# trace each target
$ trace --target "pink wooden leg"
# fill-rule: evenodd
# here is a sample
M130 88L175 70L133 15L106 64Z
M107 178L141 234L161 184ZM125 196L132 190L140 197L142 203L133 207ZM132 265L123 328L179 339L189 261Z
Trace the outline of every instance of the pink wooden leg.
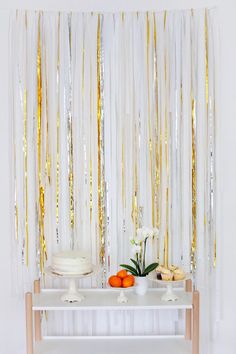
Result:
M26 316L26 342L27 354L33 354L33 323L32 304L32 293L28 292L25 296L25 300Z
M199 313L199 304L200 302L199 293L198 291L194 291L193 294L193 323L192 342L192 354L199 354L199 322L200 318Z
M191 327L192 311L191 309L187 309L186 312L185 320L186 325L185 332L185 339L190 340L191 340L191 333L192 329ZM187 280L186 281L185 288L186 292L192 292L192 281L193 280L189 279Z
M35 311L34 314L35 333L35 339L36 341L40 341L41 339L41 320L40 311ZM40 280L35 280L34 283L34 292L35 294L39 294L40 292Z

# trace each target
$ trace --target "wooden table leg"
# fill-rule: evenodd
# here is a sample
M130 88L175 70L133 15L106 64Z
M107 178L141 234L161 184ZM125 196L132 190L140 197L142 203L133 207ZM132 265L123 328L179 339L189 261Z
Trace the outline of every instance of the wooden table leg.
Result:
M35 333L35 341L40 341L41 339L41 318L40 311L35 311L34 314ZM34 283L34 292L35 294L39 294L40 292L40 280L35 280Z
M194 291L193 294L193 323L192 342L192 354L199 354L199 318L200 320L199 311L199 305L200 301L199 297L199 293L198 291Z
M192 324L191 326L192 320L192 311L191 309L187 309L186 311L185 320L185 339L187 340L191 340ZM191 279L187 279L185 285L185 291L188 292L192 292L192 281Z
M28 292L25 296L25 300L26 318L26 344L27 354L33 354L33 322L32 303L32 293Z

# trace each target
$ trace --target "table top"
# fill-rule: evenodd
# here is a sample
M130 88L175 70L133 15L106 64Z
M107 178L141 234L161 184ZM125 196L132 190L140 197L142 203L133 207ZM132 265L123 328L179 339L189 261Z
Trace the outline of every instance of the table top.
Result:
M188 293L183 290L177 290L178 297L178 301L168 302L162 301L161 298L165 291L165 289L148 289L147 293L144 296L136 295L133 291L127 292L128 302L120 304L116 301L119 294L119 289L80 289L79 291L85 298L82 302L70 303L63 303L61 300L62 290L47 290L43 291L39 294L33 294L33 310L53 310L58 311L63 310L92 310L105 309L109 310L156 309L192 309L192 293Z

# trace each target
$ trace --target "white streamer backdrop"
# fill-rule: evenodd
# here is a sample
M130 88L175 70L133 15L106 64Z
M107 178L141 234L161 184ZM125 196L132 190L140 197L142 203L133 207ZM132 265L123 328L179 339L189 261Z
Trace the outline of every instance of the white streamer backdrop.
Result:
M164 261L165 240L168 232L168 262L183 266L186 271L194 271L195 286L200 290L202 299L203 339L205 349L209 343L217 316L219 296L216 280L217 264L217 187L216 174L218 102L218 36L215 9L149 13L119 13L115 14L19 12L12 14L10 27L11 45L11 109L13 126L15 205L15 238L12 245L14 255L13 274L17 289L27 289L41 272L42 258L47 253L49 265L53 252L72 247L86 249L91 255L94 263L100 264L102 270L98 279L84 282L84 286L105 284L106 276L117 271L120 263L127 262L130 256L130 239L138 226L158 227L160 231L159 241L149 242L148 259ZM112 328L115 333L153 332L166 333L181 333L182 314L172 313L162 316L143 312L139 314L126 313L113 318L113 313L98 314L90 326L87 316L67 318L64 330L70 333L105 333ZM49 333L60 333L63 329L58 320L56 326L48 321ZM43 215L39 200L44 196Z

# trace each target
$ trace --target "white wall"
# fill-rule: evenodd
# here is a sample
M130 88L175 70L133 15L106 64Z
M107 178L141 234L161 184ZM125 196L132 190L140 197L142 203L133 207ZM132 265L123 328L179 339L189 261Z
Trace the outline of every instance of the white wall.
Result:
M1 222L0 265L1 282L0 301L0 354L25 354L24 343L24 312L23 299L14 298L11 289L11 235L10 198L11 194L10 179L10 137L8 107L8 23L9 9L23 8L53 10L103 10L107 11L132 10L146 10L151 9L199 7L216 4L216 1L198 0L122 0L118 1L104 0L54 0L49 1L43 0L10 0L5 3L1 0L0 5L0 130L0 164L1 168L0 179L0 218ZM236 320L235 301L236 287L235 272L236 246L236 237L235 233L236 227L236 165L235 161L236 149L236 19L236 0L218 0L221 29L221 62L222 66L221 81L221 121L219 129L220 143L220 172L221 194L219 202L221 203L221 214L220 221L221 227L220 236L222 241L218 248L219 254L218 261L222 269L222 317L219 323L219 332L215 342L214 354L236 354L236 348L235 324Z

